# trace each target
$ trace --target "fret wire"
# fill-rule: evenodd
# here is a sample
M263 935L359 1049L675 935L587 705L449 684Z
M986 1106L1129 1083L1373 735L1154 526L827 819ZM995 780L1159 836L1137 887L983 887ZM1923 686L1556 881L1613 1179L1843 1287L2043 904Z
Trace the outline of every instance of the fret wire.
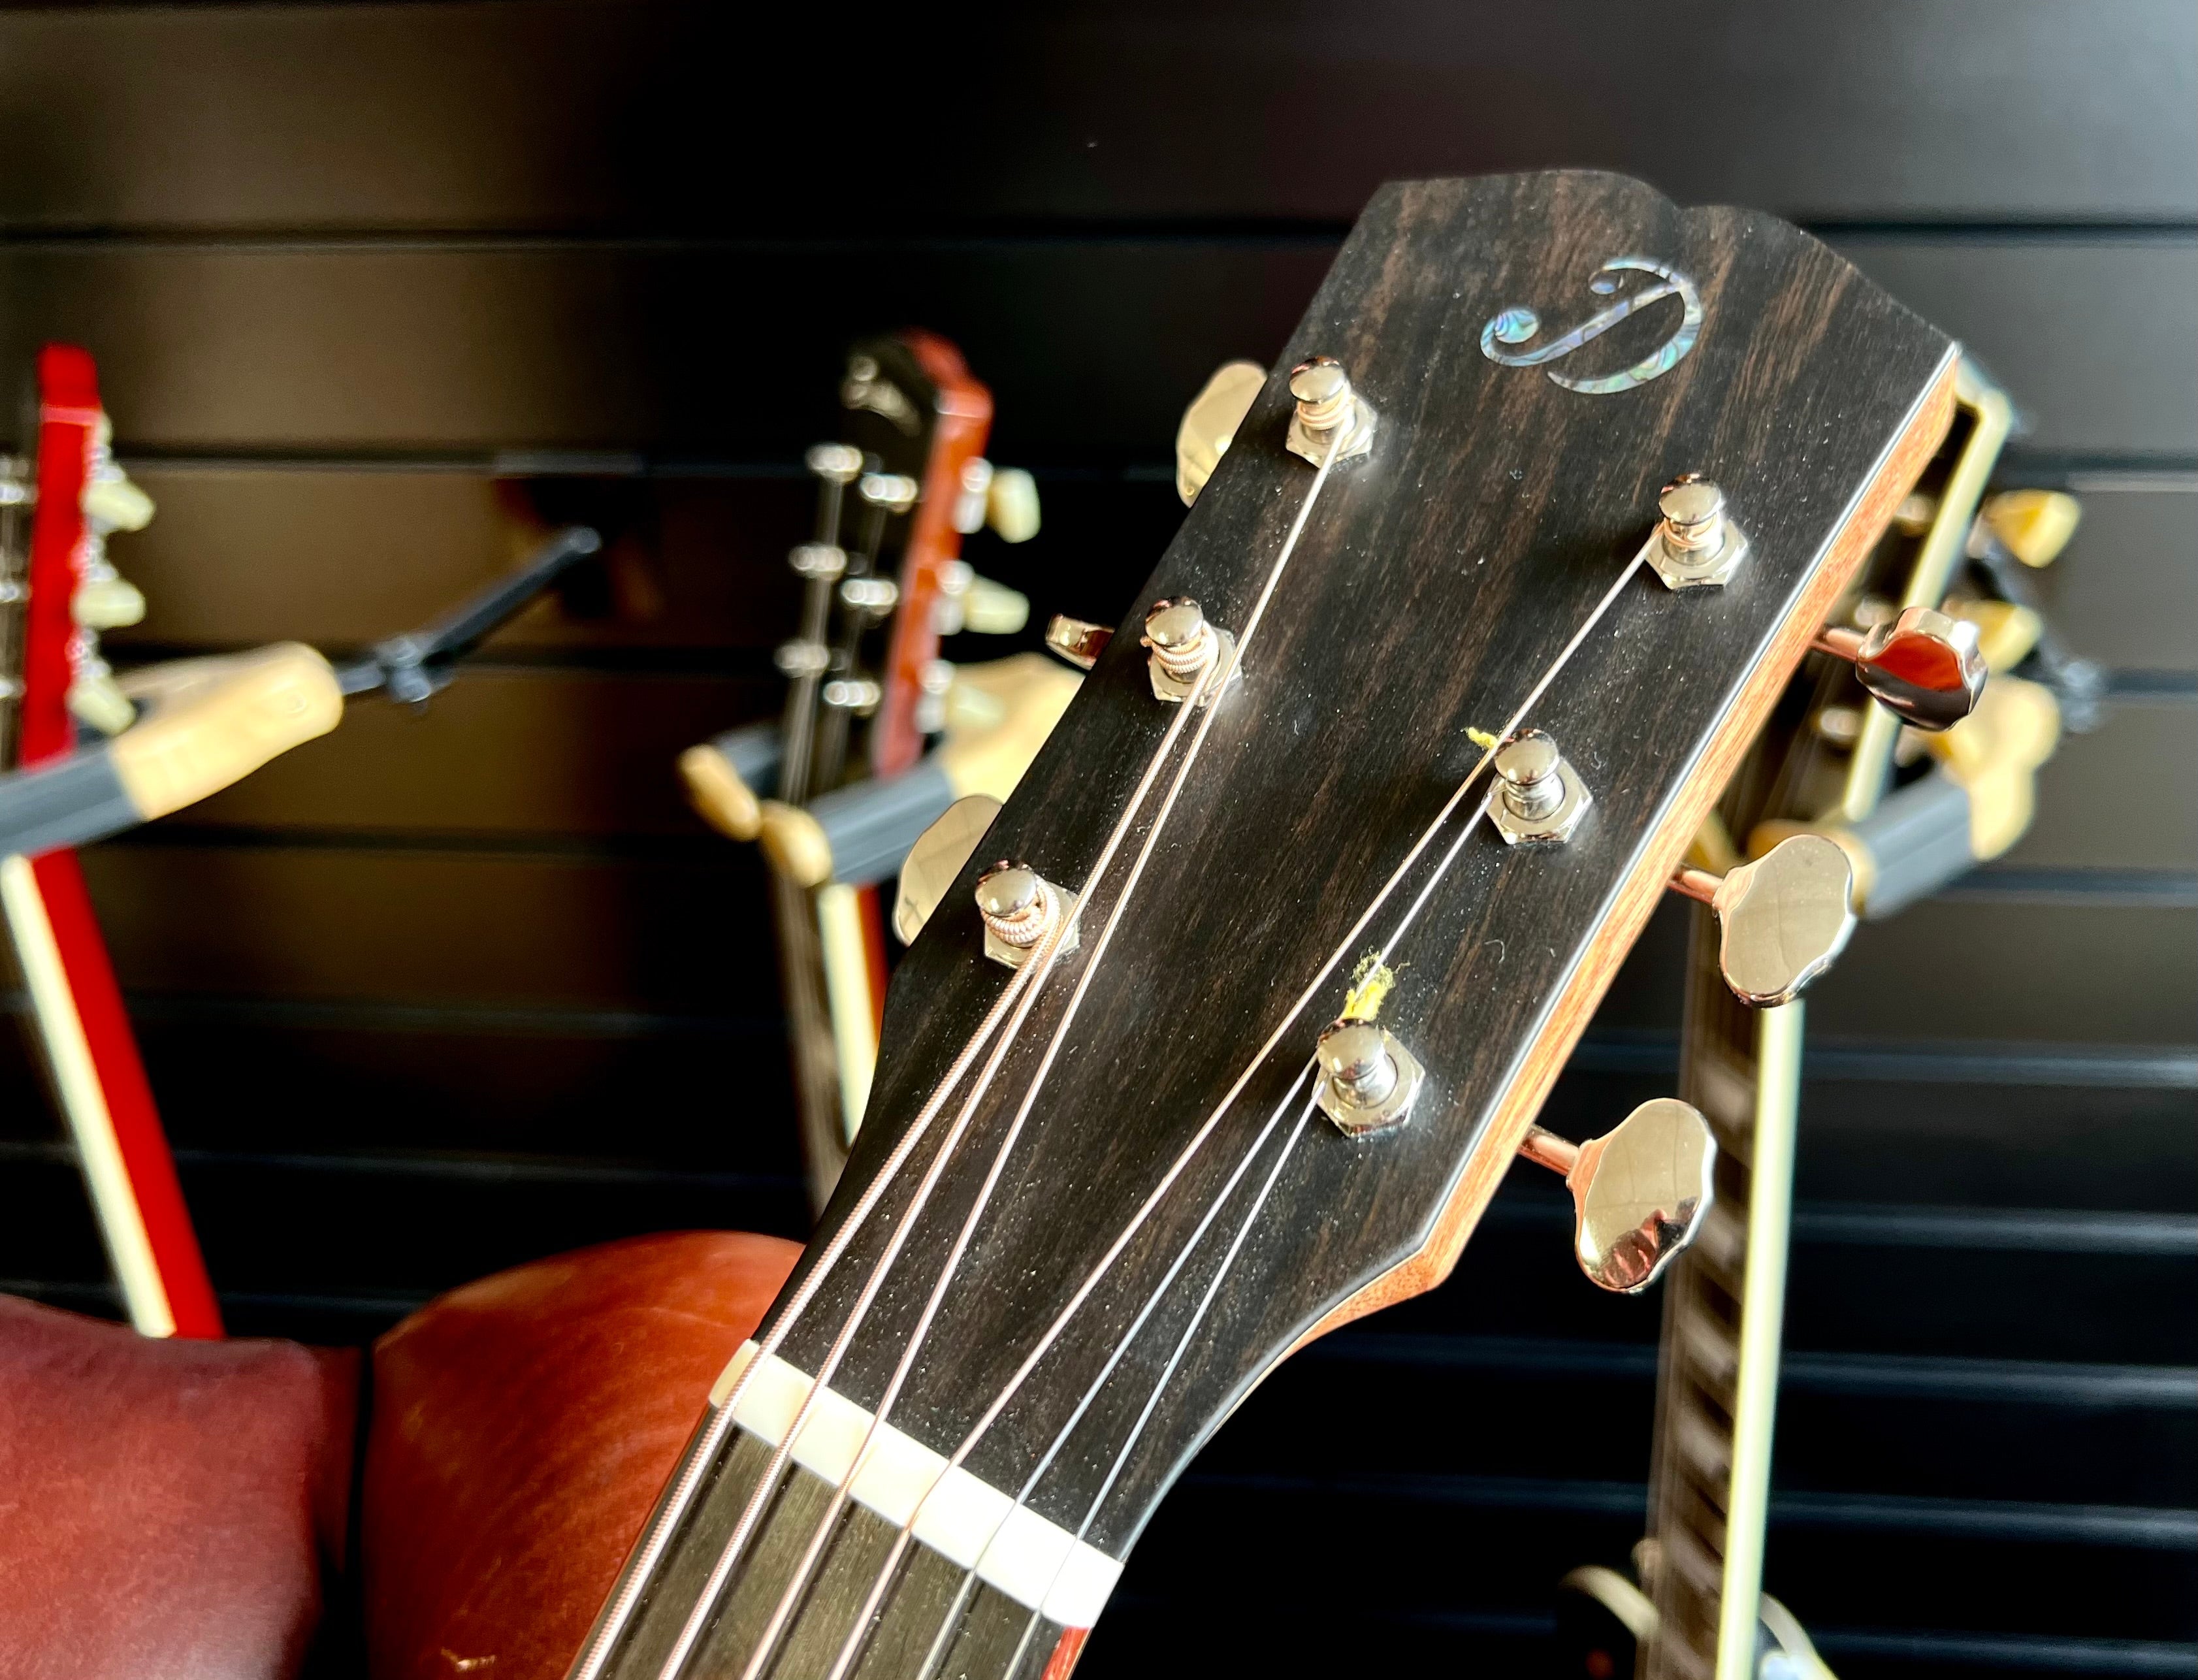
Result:
M1149 1317L1157 1308L1272 1133L1316 1064L1309 1060L1275 1108L1168 1268L1023 1485L1010 1511L1023 1507ZM904 1555L912 1543L914 1526L928 1500L928 1491L900 1528L879 1568L872 1588L825 1680L841 1680L860 1648L862 1636ZM974 1567L966 1572L963 1587L949 1614L950 1623L977 1578ZM986 1540L996 1538L1007 1519L1004 1515Z

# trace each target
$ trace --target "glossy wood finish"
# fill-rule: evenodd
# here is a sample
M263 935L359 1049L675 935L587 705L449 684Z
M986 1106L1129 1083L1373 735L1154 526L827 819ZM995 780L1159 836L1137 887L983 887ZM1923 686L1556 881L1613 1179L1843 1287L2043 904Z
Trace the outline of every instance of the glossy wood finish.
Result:
M362 1492L366 1622L375 1680L449 1680L451 1674L489 1671L503 1680L556 1680L677 1453L719 1366L753 1328L799 1253L792 1244L766 1237L710 1232L640 1238L561 1256L484 1279L443 1297L386 1335L375 1350L375 1400Z
M1283 1354L1322 1328L1440 1280L1677 857L1826 610L1936 445L1951 414L1951 347L1818 245L1764 217L1676 208L1619 177L1555 174L1392 187L1375 197L1282 361L1334 353L1383 414L1374 457L1333 475L1266 611L1242 691L1222 700L1160 856L1101 966L1083 954L1052 981L933 1206L907 1212L916 1169L895 1179L783 1344L797 1368L824 1370L864 1280L904 1219L913 1234L832 1384L865 1407L879 1404L1044 1040L1066 1033L1062 1062L991 1196L945 1308L893 1416L941 1452L974 1425L1045 1323L1063 1309L1244 1068L1241 1101L1155 1208L1125 1259L967 1462L991 1486L1018 1489L1043 1466L1031 1508L1119 1557L1195 1446ZM1512 852L1479 832L1393 962L1408 973L1382 1019L1430 1062L1433 1082L1409 1127L1352 1141L1323 1123L1272 1148L1271 1207L1231 1176L1269 1110L1295 1115L1294 1072L1342 996L1348 969L1317 983L1330 951L1476 756L1466 727L1503 728L1647 536L1657 485L1690 468L1715 473L1757 548L1743 581L1728 590L1675 595L1642 573L1533 710L1596 789L1591 821L1561 852ZM1610 400L1587 398L1480 354L1480 323L1523 298L1557 313L1608 253L1638 249L1699 277L1707 323L1701 346L1667 377ZM986 854L1026 857L1054 881L1081 882L1169 719L1152 700L1133 621L1122 629L988 838ZM872 1113L809 1261L853 1209L998 987L971 916L940 914L910 952L891 996ZM1313 475L1279 445L1290 406L1279 376L1262 395L1144 595L1195 595L1217 624L1242 627ZM791 1640L835 1639L850 1612L830 1563ZM631 1633L638 1650L662 1648L686 1606L668 1584ZM1109 1334L1158 1287L1160 1309L1115 1378ZM705 1497L696 1532L729 1532L747 1493L731 1479ZM1256 1224L1241 1253L1198 1223L1209 1206ZM1166 1352L1210 1279L1217 1311L1175 1358ZM704 1660L728 1661L753 1634L736 1607ZM672 1580L708 1572L701 1541L674 1552ZM1621 364L1659 342L1646 323L1602 361ZM1096 950L1114 876L1087 913L1086 951ZM1322 996L1294 1026L1283 1003L1310 980ZM1072 974L1090 995L1073 1030L1061 1023ZM1074 1419L1070 1450L1054 1460L1046 1444Z

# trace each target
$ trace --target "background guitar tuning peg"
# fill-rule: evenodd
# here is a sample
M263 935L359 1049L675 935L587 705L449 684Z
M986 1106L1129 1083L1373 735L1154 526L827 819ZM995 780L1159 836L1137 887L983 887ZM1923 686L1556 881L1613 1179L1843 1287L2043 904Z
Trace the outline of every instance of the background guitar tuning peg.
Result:
M1611 1132L1579 1146L1538 1126L1531 1126L1519 1149L1523 1156L1563 1176L1576 1203L1576 1259L1591 1282L1615 1293L1637 1293L1647 1288L1690 1242L1714 1202L1715 1139L1701 1112L1678 1098L1657 1098L1643 1104Z
M1977 599L1948 604L1948 613L1977 626L1980 652L1989 672L1994 677L2010 671L2021 663L2036 646L2045 630L2042 615L2028 606L2003 601Z
M965 632L986 635L1007 635L1020 632L1029 621L1029 598L1021 592L977 574L965 561L950 561L941 568L939 596L933 612L937 631L942 637Z
M147 605L140 590L118 575L85 578L74 590L71 604L73 618L78 625L96 631L137 625L143 619Z
M1039 494L1032 474L1020 468L995 469L987 493L986 523L1003 541L1012 544L1028 541L1038 534L1042 525Z
M1693 866L1683 867L1672 878L1671 889L1711 907L1719 924L1719 968L1726 984L1742 1002L1755 1009L1788 1003L1828 968L1846 945L1854 927L1852 865L1840 846L1825 836L1804 833L1785 839L1755 862L1739 864L1721 875Z
M967 536L989 526L1002 540L1012 544L1028 541L1038 534L1042 525L1038 492L1033 475L1022 469L997 468L982 457L974 458L965 463L951 520L956 530Z
M2021 490L2000 492L1986 500L1980 515L1988 529L2010 553L2027 567L2040 569L2051 564L2068 542L2080 521L2081 506L2076 497L2065 492L2033 490Z
M137 532L146 527L156 510L150 497L116 469L111 469L87 481L80 497L80 507L87 520L106 531Z
M1218 368L1187 407L1178 427L1176 444L1178 493L1186 506L1192 505L1232 441L1236 431L1269 375L1264 366L1252 361L1233 361Z
M69 687L65 701L70 713L88 726L110 736L120 734L136 722L137 708L104 668L79 674Z
M1111 627L1058 613L1050 618L1044 634L1047 650L1079 670L1090 671L1112 640L1114 632Z

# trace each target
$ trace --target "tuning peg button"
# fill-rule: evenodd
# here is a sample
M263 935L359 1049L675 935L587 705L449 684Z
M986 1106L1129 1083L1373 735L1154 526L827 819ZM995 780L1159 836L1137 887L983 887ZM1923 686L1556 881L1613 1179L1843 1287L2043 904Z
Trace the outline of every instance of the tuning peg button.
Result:
M911 944L947 894L1002 809L1000 801L983 793L964 796L950 805L920 834L901 866L893 918L893 930L904 945Z
M72 598L72 615L78 625L96 631L137 625L145 617L146 603L141 591L122 578L112 576L86 578L78 584Z
M1530 1127L1519 1153L1563 1177L1576 1204L1576 1259L1591 1282L1613 1292L1636 1293L1646 1288L1691 1241L1713 1204L1716 1144L1707 1122L1695 1107L1675 1098L1659 1098L1643 1104L1610 1133L1578 1146L1538 1126Z
M1038 533L1042 523L1039 495L1035 478L1025 469L996 468L986 490L985 522L1004 542L1015 545L1029 540Z
M1829 966L1845 947L1854 927L1852 866L1842 847L1823 835L1805 833L1783 840L1759 860L1740 865L1721 877L1699 869L1683 868L1670 883L1672 890L1710 906L1720 924L1719 965L1724 981L1742 1002L1757 1009L1788 1003Z
M1230 445L1247 411L1266 381L1267 371L1259 363L1236 360L1219 368L1185 409L1176 439L1177 489L1184 506L1192 505Z
M1822 631L1812 643L1816 649L1852 662L1862 687L1904 723L1924 731L1942 731L1969 715L1981 695L1988 673L1977 625L1927 607L1912 606L1866 631L1834 626Z
M111 467L87 481L80 495L80 507L87 520L105 531L136 532L147 526L154 514L154 505L149 495Z
M119 735L136 721L136 706L104 669L81 673L69 686L65 700L68 711L82 723L108 735Z
M1110 627L1061 614L1054 614L1047 624L1044 637L1047 649L1080 670L1090 671L1110 642L1114 633Z

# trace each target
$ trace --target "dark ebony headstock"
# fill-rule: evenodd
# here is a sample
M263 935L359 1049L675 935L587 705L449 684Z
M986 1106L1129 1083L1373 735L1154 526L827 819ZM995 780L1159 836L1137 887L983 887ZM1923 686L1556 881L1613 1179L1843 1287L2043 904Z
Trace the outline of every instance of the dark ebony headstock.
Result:
M893 981L869 1113L834 1204L763 1340L777 1356L973 1474L1107 1556L1119 1557L1196 1446L1276 1361L1323 1329L1436 1283L1450 1269L1578 1034L1753 730L1949 421L1955 347L1820 244L1774 218L1722 207L1683 211L1625 178L1571 171L1392 185L1375 196L1129 619ZM1425 1070L1404 1123L1351 1133L1310 1102L1317 1037L1334 1017L1375 1011L1355 973L1376 951L1389 973L1377 1020ZM1594 800L1562 846L1509 846L1480 816L1492 785L1485 743L1523 724L1551 735ZM1025 982L993 961L970 893L993 859L1016 858L1082 900L1076 950ZM1723 586L1672 590L1637 560L1657 525L1660 488L1688 471L1715 479L1749 551ZM1242 677L1206 711L1158 700L1142 638L1148 601L1188 596L1240 642ZM1288 439L1300 410L1287 369L1331 356L1380 417L1365 454L1330 467L1278 578L1273 572L1317 478ZM974 1107L933 1094L1007 986L1030 1006ZM1103 872L1093 873L1163 747L1167 756Z

